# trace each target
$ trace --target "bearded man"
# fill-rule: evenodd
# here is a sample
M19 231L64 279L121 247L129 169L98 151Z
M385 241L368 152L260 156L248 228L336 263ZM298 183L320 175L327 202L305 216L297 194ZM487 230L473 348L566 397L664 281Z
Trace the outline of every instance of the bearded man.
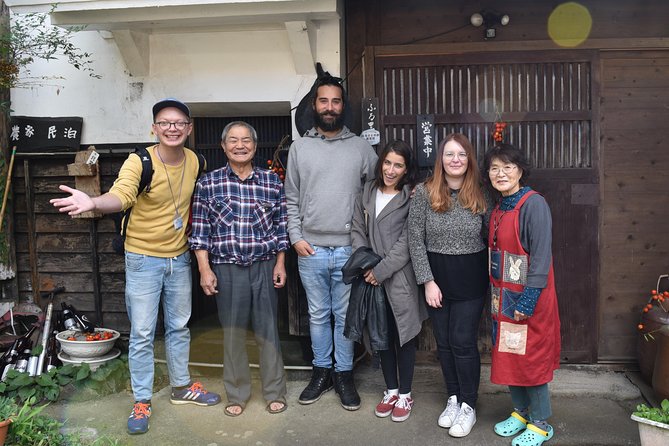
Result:
M350 131L343 123L343 112L345 104L345 91L337 78L327 76L317 80L313 102L315 126L293 143L289 151L285 187L288 215L288 234L297 254L300 276L307 295L310 323L310 331L313 355L313 371L311 380L298 399L299 404L311 404L319 400L323 394L334 387L345 410L357 410L360 406L360 398L355 387L352 370L353 366L354 342L345 338L343 334L351 287L343 283L341 269L351 254L351 223L355 200L366 180L373 179L377 156L374 150L367 142ZM334 328L331 321L334 316Z

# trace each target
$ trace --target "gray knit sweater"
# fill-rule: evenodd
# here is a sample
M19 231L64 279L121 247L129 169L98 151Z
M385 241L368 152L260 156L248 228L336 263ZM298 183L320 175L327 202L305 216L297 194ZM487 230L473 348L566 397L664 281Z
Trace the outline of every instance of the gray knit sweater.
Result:
M487 225L492 206L487 195L488 207L486 215L474 214L463 207L457 199L457 192L451 192L455 204L451 209L443 213L438 213L431 208L429 196L423 184L419 184L416 189L411 205L408 219L409 241L409 249L418 284L423 284L434 279L428 260L427 252L451 255L475 254L486 248L487 244L483 238L487 233Z
M355 200L366 180L373 179L377 156L373 148L363 139L357 136L345 127L335 136L329 139L313 128L306 132L304 136L293 143L289 151L285 184L288 216L288 232L292 244L304 240L313 245L328 246L346 246L351 244L351 224Z

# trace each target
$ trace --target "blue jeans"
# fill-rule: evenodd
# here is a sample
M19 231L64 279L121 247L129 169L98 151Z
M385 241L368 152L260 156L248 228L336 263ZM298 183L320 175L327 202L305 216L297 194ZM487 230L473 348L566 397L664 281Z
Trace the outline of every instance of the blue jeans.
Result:
M332 353L334 346L335 371L339 372L353 370L354 342L345 338L343 334L351 287L343 283L342 273L341 269L351 255L351 246L335 247L313 246L314 255L297 257L301 280L307 296L310 319L310 332L313 352L314 356L313 365L319 367L332 368ZM331 320L334 315L334 335Z
M547 383L539 386L509 386L510 391L513 404L515 409L519 410L528 409L530 421L546 421L552 414L550 396Z
M126 306L131 325L129 343L129 366L131 377L131 382L135 400L150 400L152 395L154 372L154 344L155 330L161 298L164 318L166 356L170 382L173 387L186 386L191 382L188 369L190 338L190 333L187 326L191 313L191 291L192 287L190 254L188 250L183 254L173 258L162 258L129 252L125 253L126 273Z

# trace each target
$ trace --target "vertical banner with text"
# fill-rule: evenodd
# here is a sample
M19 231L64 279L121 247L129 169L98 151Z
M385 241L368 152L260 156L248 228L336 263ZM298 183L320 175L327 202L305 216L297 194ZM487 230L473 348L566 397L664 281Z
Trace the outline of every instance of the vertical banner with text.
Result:
M416 148L417 161L419 168L431 167L434 165L436 148L435 134L434 119L434 115L429 114L427 115L417 115Z
M379 123L378 110L379 106L378 98L363 98L361 106L362 106L362 130L360 136L369 142L370 145L374 146L379 144L380 140Z

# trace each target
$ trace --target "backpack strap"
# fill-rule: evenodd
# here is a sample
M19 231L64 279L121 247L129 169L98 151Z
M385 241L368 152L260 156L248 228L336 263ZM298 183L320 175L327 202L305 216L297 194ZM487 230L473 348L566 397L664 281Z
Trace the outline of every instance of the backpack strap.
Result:
M139 184L137 195L138 197L143 191L149 192L151 187L151 181L153 173L152 159L146 147L142 147L140 148L135 148L135 152L140 158L142 165L142 171Z
M149 192L151 188L151 183L153 172L152 160L149 151L144 147L136 148L134 152L140 159L142 165L142 169L137 195L138 196L143 192ZM132 207L131 207L122 212L121 220L122 219L120 234L123 238L125 237Z
M204 172L206 168L206 161L205 157L201 154L197 152L195 152L197 156L198 162L198 171L196 179L196 182Z

